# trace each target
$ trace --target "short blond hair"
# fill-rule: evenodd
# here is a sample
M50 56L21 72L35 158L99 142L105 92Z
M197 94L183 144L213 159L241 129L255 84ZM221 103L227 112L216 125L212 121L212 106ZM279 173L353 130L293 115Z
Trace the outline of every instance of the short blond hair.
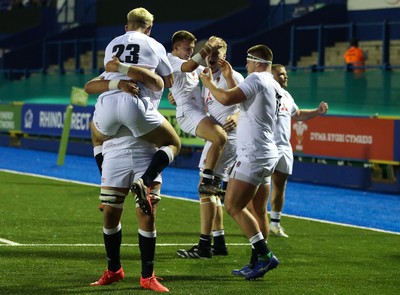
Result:
M214 42L215 41L217 42L217 46L220 47L219 49L221 53L226 54L227 50L227 45L226 41L219 37L215 36L211 36L208 41L210 43Z
M132 10L127 14L127 24L129 28L135 30L133 29L141 28L145 29L153 25L154 17L147 9L140 7Z

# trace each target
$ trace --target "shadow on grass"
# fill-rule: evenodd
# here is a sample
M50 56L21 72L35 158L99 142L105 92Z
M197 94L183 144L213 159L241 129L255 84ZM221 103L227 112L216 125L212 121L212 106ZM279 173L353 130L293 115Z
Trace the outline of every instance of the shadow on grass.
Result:
M174 242L177 243L184 243L184 244L193 242L193 244L197 244L200 236L200 232L177 232L159 231L158 234L161 238L165 236L166 237L174 237ZM230 234L226 236L226 239L230 239L232 237L239 238L243 238L243 241L239 241L242 243L246 243L248 241L243 234L239 232L240 233L228 233ZM192 240L188 242L189 241L182 241L178 239L175 238L177 237L192 237Z

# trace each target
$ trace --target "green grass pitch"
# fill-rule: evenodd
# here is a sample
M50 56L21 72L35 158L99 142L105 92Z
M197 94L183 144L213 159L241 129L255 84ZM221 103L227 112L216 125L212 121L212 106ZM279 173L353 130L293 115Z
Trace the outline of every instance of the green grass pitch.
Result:
M157 246L155 264L155 274L163 278L162 283L170 289L171 294L272 294L400 294L400 235L288 217L284 217L283 224L290 235L289 239L269 237L268 245L280 260L278 268L268 273L261 279L250 281L231 275L231 269L244 266L249 260L250 246L238 227L229 216L225 213L225 232L230 256L201 260L182 259L175 254L177 249L190 247L198 241L200 227L199 216L199 204L196 202L164 197L159 206L157 214ZM102 214L97 210L99 189L95 186L4 172L0 172L0 294L150 294L151 291L139 289L140 257L137 242L137 224L135 218L133 198L127 198L122 224L123 235L122 262L126 276L123 282L103 287L90 287L89 283L97 280L107 266L102 237Z

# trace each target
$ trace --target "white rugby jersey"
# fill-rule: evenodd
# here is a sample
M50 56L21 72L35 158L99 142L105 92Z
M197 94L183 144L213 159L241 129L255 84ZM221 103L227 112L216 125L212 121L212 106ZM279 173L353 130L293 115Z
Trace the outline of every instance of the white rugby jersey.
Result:
M243 82L238 85L245 95L247 99L240 104L240 112L237 130L237 156L255 157L256 159L269 158L277 156L277 148L274 139L273 133L277 117L280 100L283 94L280 85L274 79L271 73L265 72L253 72L247 76Z
M291 117L297 113L299 109L289 92L283 89L283 95L281 99L281 103L275 128L274 133L274 138L278 149L293 150L290 143L291 133Z
M103 142L102 149L102 154L104 155L109 152L125 150L129 149L130 150L134 149L136 151L136 155L139 156L143 154L154 153L157 151L156 147L152 144L144 140L139 138L133 137L131 132L126 126L121 126L116 135L115 135Z
M203 66L198 66L198 68L192 72L182 72L181 70L182 64L187 61L168 53L168 58L173 68L174 80L173 86L170 89L176 103L176 116L178 117L182 116L184 112L190 110L194 108L200 108L204 111L204 103L202 102L199 75L204 68Z
M106 48L104 61L104 65L111 60L113 56L117 56L121 62L146 68L162 76L167 76L172 74L172 68L167 56L166 51L163 45L154 39L142 33L134 31L130 31L113 39ZM130 130L122 125L118 133L103 143L103 154L114 150L131 149L135 148L139 152L145 153L154 149L154 145L140 139L133 137ZM137 83L141 90L140 97L150 100L156 109L158 107L163 91L154 92L144 87L141 83ZM130 80L130 78L118 72L103 72L101 76L108 80L115 79L119 79ZM107 95L121 90L111 90L100 95Z
M129 31L124 34L113 39L107 46L105 51L104 66L115 56L117 56L121 62L145 68L157 73L161 76L167 76L172 74L172 68L167 56L166 51L163 45L151 37L150 37L143 33L135 31ZM110 72L105 75L105 79L122 79L129 80L130 78L118 72ZM139 82L138 84L141 90L145 90L143 86Z
M239 104L228 106L223 105L217 100L215 98L209 90L208 88L204 87L202 89L202 98L206 107L207 107L209 113L212 117L216 119L221 126L226 123L226 118L231 115L239 111ZM219 70L215 73L213 73L213 79L218 88L225 89L229 89L225 78L222 74L221 70ZM233 71L233 77L237 84L241 83L245 79L238 71ZM229 138L231 135L229 133Z

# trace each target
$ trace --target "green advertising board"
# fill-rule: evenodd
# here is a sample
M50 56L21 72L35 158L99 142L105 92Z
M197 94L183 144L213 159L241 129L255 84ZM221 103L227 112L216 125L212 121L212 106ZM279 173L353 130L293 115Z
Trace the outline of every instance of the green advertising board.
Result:
M0 131L15 131L21 130L21 114L22 104L0 104Z
M201 139L189 134L188 134L181 130L177 122L176 115L176 111L173 109L159 109L160 113L169 121L174 128L180 138L182 145L187 146L193 146L200 147L204 146L205 142Z

